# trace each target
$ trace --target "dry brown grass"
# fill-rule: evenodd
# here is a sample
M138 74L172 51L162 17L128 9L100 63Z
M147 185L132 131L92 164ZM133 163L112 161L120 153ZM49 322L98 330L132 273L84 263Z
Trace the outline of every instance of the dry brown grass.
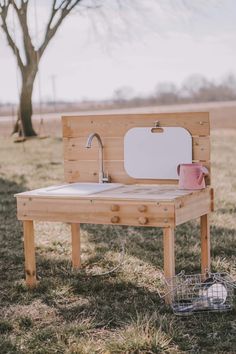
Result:
M172 105L164 106L166 105L132 108L128 108L108 110L92 111L81 111L66 113L71 115L82 114L101 114L132 113L142 113L183 112L195 111L196 112L202 111L210 113L211 125L211 129L236 129L236 101L232 101L230 102L218 102L202 103L184 104ZM34 126L37 132L42 135L61 136L61 122L60 117L66 114L65 111L69 107L65 107L65 110L57 113L46 113L41 116L36 114L33 118ZM9 137L12 131L14 124L14 117L0 117L0 136ZM41 117L43 117L44 124L41 128L40 123Z
M118 227L120 238L126 240L126 252L124 264L117 273L107 277L92 277L93 273L116 265L119 259L120 243L111 226L82 225L82 269L78 272L71 272L70 256L69 225L57 223L37 223L36 228L38 274L41 282L36 290L30 291L24 286L22 235L22 226L16 219L15 201L13 194L20 191L63 182L62 141L58 138L28 141L23 144L13 144L9 138L1 138L0 169L0 276L0 353L44 353L165 353L236 353L236 311L229 313L190 317L183 319L176 317L158 296L158 289L163 260L161 231L154 228L134 228ZM236 131L231 130L213 132L212 142L213 184L216 189L216 211L212 217L212 262L213 270L227 270L236 280L236 252L235 248L236 234ZM199 223L195 221L177 228L177 272L184 268L187 273L195 273L200 271L199 252Z

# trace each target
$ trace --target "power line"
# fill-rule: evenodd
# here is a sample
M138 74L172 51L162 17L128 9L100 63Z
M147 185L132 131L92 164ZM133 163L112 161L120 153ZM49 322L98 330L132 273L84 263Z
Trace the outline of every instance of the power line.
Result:
M38 89L39 107L40 123L39 132L39 136L43 134L40 133L44 133L44 119L42 113L42 99L41 80L41 73L39 67L39 48L37 47L36 52L36 58L38 73ZM38 46L38 35L39 31L38 22L38 17L36 0L34 0L34 8L35 26L35 34L36 46Z
M52 86L53 102L54 108L54 112L58 111L57 110L56 101L56 75L54 74L55 75L51 75Z

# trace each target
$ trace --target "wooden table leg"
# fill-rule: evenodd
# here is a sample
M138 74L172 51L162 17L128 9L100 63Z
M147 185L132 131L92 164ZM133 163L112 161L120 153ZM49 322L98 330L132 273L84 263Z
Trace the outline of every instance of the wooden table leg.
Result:
M23 221L24 241L25 266L26 279L26 283L29 287L33 287L37 285L36 276L36 268L35 253L34 232L34 228L33 221L31 220Z
M210 271L210 229L209 218L209 214L204 214L206 215L201 216L200 222L201 234L201 270L202 274L205 274L207 269L208 270Z
M175 254L174 250L175 246L174 231L174 229L169 227L163 229L164 237L164 273L166 278L170 278L174 276L175 274Z
M81 264L80 249L80 224L78 223L72 223L71 226L72 247L72 265L73 269L77 269L80 268Z
M174 275L175 277L175 244L174 229L170 227L163 229L163 237L164 257L164 273L165 277L167 280L169 285L169 289L168 291L172 292L172 282L171 280ZM165 299L166 303L170 303L171 301L171 293L168 293Z

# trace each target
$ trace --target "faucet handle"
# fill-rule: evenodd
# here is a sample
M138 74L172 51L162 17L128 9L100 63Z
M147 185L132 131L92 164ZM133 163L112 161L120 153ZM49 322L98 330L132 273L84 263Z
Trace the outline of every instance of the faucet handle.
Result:
M105 175L104 173L103 179L103 183L110 183L111 179L108 173L108 170Z

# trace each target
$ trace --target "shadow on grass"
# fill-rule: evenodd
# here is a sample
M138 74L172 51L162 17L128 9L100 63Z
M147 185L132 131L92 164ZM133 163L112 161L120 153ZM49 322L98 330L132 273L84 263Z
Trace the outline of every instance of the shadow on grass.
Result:
M22 307L22 316L25 306L34 306L35 301L44 304L50 309L56 312L61 322L68 325L79 322L84 322L89 318L93 320L93 330L104 328L114 331L125 326L141 317L151 317L155 311L161 316L167 316L169 327L162 329L167 332L171 330L171 335L175 343L183 350L190 349L185 338L193 336L198 349L210 350L217 341L220 350L231 350L235 344L232 324L235 318L235 311L226 315L221 314L209 316L182 319L174 317L169 309L159 297L157 292L149 289L135 278L131 281L125 274L116 273L106 277L93 277L83 269L78 272L72 272L70 262L37 255L37 270L41 280L37 288L33 290L28 290L22 281L24 276L23 267L24 262L22 238L22 225L16 218L16 202L13 194L23 191L25 187L24 179L18 183L0 179L0 237L1 241L0 256L0 312L7 308ZM120 239L126 238L126 247L127 257L132 257L135 261L145 262L154 267L162 268L163 261L162 250L162 230L154 228L135 228L118 227L118 234L109 226L83 225L83 229L88 233L90 242L95 246L94 252L99 256L91 256L88 264L103 258L105 254L113 248L120 250ZM177 271L183 269L187 272L199 272L200 268L199 255L199 226L194 222L178 227L176 234ZM212 226L212 248L214 257L225 255L230 257L235 254L234 246L235 230ZM1 353L15 353L22 352L5 335L0 342ZM37 352L38 339L33 334L34 328L45 326L43 317L39 325L32 323L33 330L31 334L32 344L32 352ZM54 332L63 334L64 327L52 319L50 325ZM45 342L49 349L44 353L50 353L50 342L41 338L41 345ZM2 324L2 328L13 333L10 325ZM160 322L155 326L159 329ZM20 333L17 328L16 336ZM227 332L227 341L224 339Z
M0 179L0 241L1 245L0 250L0 268L1 276L0 289L3 285L3 281L10 282L18 279L22 277L23 252L22 241L22 228L21 223L17 220L16 215L16 200L14 196L15 193L19 193L25 190L25 183L24 178L18 183L1 178Z
M96 245L96 254L100 254L100 258L104 257L104 253L108 251L112 248L119 251L122 242L125 241L125 248L128 255L149 263L149 264L162 269L163 267L163 237L161 228L129 227L118 227L118 236L114 231L115 226L97 225L82 225L89 235L89 241ZM200 260L201 256L200 233L200 228L199 223L195 221L191 221L177 227L175 231L176 273L184 270L186 274L190 273L199 273L201 269ZM220 227L211 225L211 254L212 258L217 257L232 257L236 255L235 248L236 230L225 227ZM212 269L214 272L218 269Z

